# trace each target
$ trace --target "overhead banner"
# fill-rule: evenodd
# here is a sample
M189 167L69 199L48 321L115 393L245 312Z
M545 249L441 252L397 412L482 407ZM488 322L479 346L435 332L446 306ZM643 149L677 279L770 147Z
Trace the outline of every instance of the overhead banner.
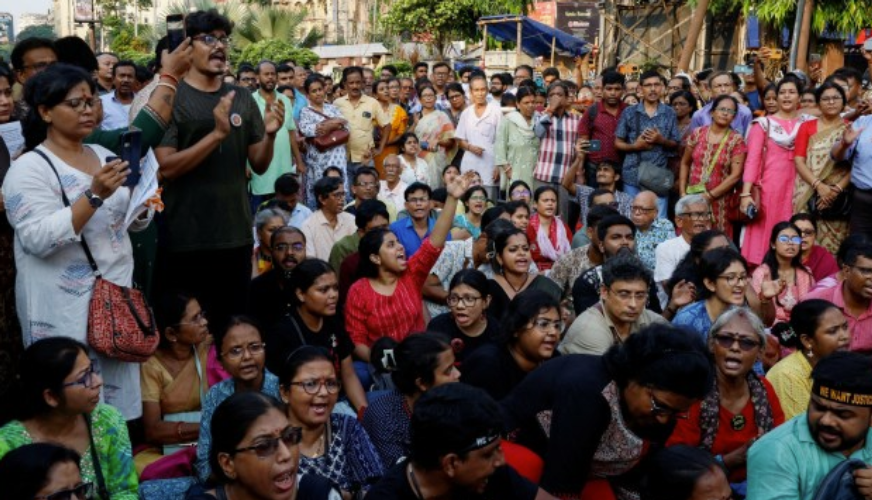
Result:
M74 21L78 23L89 23L96 22L97 18L94 7L94 0L74 0Z
M555 2L552 1L548 2L536 2L531 5L529 12L528 17L541 23L553 27L555 26L556 16Z

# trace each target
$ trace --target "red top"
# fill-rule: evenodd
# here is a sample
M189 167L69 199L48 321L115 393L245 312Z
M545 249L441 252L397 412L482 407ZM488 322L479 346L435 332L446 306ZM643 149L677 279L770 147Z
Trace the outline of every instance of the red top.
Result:
M825 248L819 245L814 245L808 259L803 262L804 265L811 269L813 275L816 281L820 281L839 272L839 267L833 255Z
M555 262L543 255L537 242L539 227L539 216L535 212L531 217L526 231L532 260L535 262L540 273L551 269ZM573 235L567 224L557 217L553 217L552 222L549 227L548 238L555 249L558 249L557 222L563 225L566 233L567 240L571 243ZM563 255L558 252L558 258Z
M751 439L759 437L754 417L754 409L750 397L741 414L745 419L745 425L743 429L738 431L731 428L731 421L734 415L724 408L720 406L718 429L711 451L712 455L724 455L742 446ZM700 446L702 442L702 433L699 425L701 401L691 406L689 419L678 419L677 424L667 444L669 446L684 444L691 446ZM785 419L783 411L774 389L766 379L762 379L767 393L767 398L772 409L772 414L775 426L781 425ZM745 466L730 471L729 478L730 482L741 482L746 480L747 474Z
M801 124L795 140L794 151L794 156L806 158L809 139L817 133L818 120L809 120ZM845 123L849 123L847 120Z
M616 115L610 114L601 103L594 103L584 114L579 124L579 136L588 136L589 140L601 140L601 151L587 153L587 159L591 162L597 164L603 161L607 160L617 165L621 165L621 157L615 146L615 133L622 113L627 107L626 103L620 102ZM589 114L592 107L597 107L597 114L591 122Z
M410 259L406 270L399 279L393 294L388 296L375 292L367 278L357 280L349 290L345 308L345 324L350 337L355 344L363 344L371 347L375 340L387 336L399 342L412 332L424 330L423 303L422 291L425 281L442 250L433 246L428 237L419 249Z

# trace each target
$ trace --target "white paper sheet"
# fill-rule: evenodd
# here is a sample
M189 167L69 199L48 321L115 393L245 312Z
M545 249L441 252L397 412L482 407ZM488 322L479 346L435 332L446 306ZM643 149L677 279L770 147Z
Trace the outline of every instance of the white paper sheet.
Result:
M24 139L20 121L15 121L0 125L0 135L5 143L12 159L15 159L24 146Z

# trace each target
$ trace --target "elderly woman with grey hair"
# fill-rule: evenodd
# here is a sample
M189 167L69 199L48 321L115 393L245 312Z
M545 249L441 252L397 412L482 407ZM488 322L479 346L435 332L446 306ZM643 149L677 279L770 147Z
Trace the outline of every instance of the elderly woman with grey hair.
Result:
M702 448L712 453L727 471L735 491L743 492L747 475L746 468L747 451L756 439L784 422L784 414L775 391L769 382L754 371L754 365L761 359L766 342L766 333L762 322L748 307L734 307L720 315L713 325L708 336L708 347L713 356L715 371L715 380L711 390L702 401L694 404L683 419L679 419L667 445L684 444Z
M252 259L252 279L271 269L272 265L270 242L272 234L281 227L287 226L290 217L288 213L283 210L274 207L259 209L254 218L255 226L255 238L258 243L254 249Z

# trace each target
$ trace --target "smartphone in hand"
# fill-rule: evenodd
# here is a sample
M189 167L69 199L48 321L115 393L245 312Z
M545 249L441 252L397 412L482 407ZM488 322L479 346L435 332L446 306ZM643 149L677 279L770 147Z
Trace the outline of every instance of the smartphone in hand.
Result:
M184 16L181 14L173 14L166 17L167 29L167 33L169 45L168 51L171 52L175 50L185 39L184 21Z
M141 154L141 130L130 130L125 132L121 136L121 145L122 143L121 156L122 160L128 162L128 168L130 172L125 181L124 186L135 186L139 181L141 174L140 162Z

